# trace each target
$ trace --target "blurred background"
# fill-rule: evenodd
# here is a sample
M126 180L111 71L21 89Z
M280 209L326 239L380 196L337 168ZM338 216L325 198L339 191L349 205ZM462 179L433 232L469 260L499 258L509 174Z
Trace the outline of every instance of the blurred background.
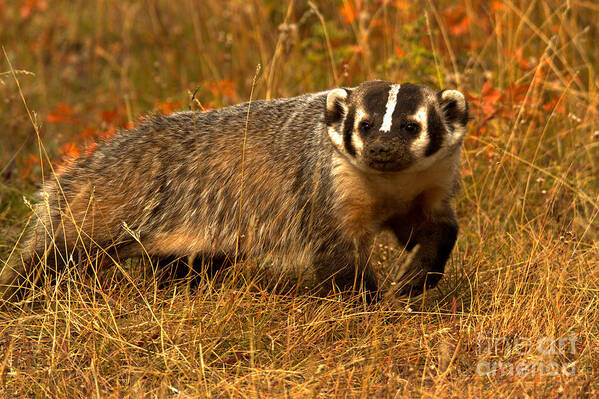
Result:
M570 185L551 203L562 208L554 213L589 217L596 209L598 146L597 105L598 5L590 1L441 1L437 2L344 0L323 2L289 1L122 1L0 0L0 42L4 48L0 58L0 220L6 233L23 218L21 197L39 187L44 162L60 163L83 152L97 140L111 136L116 130L134 125L146 113L220 107L248 100L257 66L261 66L253 98L283 97L345 85L351 86L368 79L419 82L438 88L459 88L469 97L474 118L466 145L465 176L477 176L477 189L486 191L485 198L500 203L506 190L517 190L509 198L517 204L519 219L536 216L533 205L547 196L525 195L527 204L518 202L525 192L549 190L556 181ZM47 155L40 152L36 128ZM492 186L480 187L486 182L491 175ZM524 177L525 185L515 183Z
M473 117L464 147L462 184L456 201L462 231L435 304L401 331L406 346L392 348L399 361L397 381L364 372L364 381L383 379L382 386L413 379L424 384L448 378L455 383L448 392L461 392L474 370L472 351L458 351L454 342L481 332L510 336L564 336L574 329L580 334L579 372L574 385L597 388L597 360L599 269L599 124L598 119L599 3L591 0L467 0L463 1L351 0L323 1L191 0L169 1L97 0L0 0L0 259L12 250L30 212L24 198L31 201L44 176L73 157L83 156L99 142L136 123L147 113L222 107L248 100L259 64L253 99L289 96L341 86L352 86L369 79L422 83L437 89L454 87L466 93ZM451 346L439 348L434 340L421 344L424 330L445 331ZM395 259L399 249L384 243L376 257L382 269ZM427 365L449 364L449 356L457 374L434 374ZM326 366L323 376L352 379L341 370ZM509 386L490 387L479 381L481 391L512 393ZM279 367L310 364L310 354ZM331 339L330 351L349 345ZM453 318L460 309L468 315ZM259 314L267 325L275 322ZM342 354L332 365L345 360Z

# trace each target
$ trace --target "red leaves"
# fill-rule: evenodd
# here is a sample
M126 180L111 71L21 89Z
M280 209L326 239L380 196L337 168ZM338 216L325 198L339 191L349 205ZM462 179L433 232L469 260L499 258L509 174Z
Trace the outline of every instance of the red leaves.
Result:
M401 57L405 56L405 51L398 45L396 45L394 49L394 52L396 56L401 58Z
M34 12L39 11L43 11L47 9L48 5L46 0L22 0L22 4L19 9L20 17L24 20L29 18Z
M469 16L465 16L455 23L448 26L449 30L452 35L457 36L465 35L470 32L469 31L471 23Z
M555 112L560 114L564 114L565 113L565 109L564 104L561 100L561 98L556 96L556 97L551 100L547 102L543 105L543 109L547 112Z
M40 160L39 156L29 153L23 160L23 162L25 166L21 172L21 178L24 179L29 176L29 175L33 169L37 166L41 164L41 160Z
M468 95L468 100L473 107L473 111L481 117L487 119L487 120L493 117L501 106L501 101L503 97L503 93L499 90L493 87L490 81L486 81L483 85L480 96Z
M100 115L101 119L107 123L113 123L116 119L121 117L121 114L117 107L112 110L101 110Z
M56 173L60 174L66 166L70 164L80 156L81 150L78 145L74 142L69 142L62 145L58 150L60 155L58 159L55 163Z
M483 85L481 94L484 101L487 102L494 102L499 101L502 96L502 92L497 89L493 88L492 83L491 85L490 81L486 81Z
M85 150L85 156L89 156L88 157L94 153L97 147L97 143L94 141L93 140Z
M225 96L233 100L237 100L238 96L235 87L235 82L232 80L222 80L215 82L210 82L207 86L209 91L216 97Z
M339 11L341 15L343 15L345 21L348 25L352 23L357 19L358 14L362 7L362 3L361 0L356 0L356 4L351 0L345 0L342 7L340 7Z
M495 88L491 85L490 81L486 81L483 85L481 93L481 102L480 102L482 109L485 114L492 114L497 111L498 103L502 98L503 95L501 91Z
M530 83L526 83L520 84L511 83L506 87L505 92L506 102L507 102L513 105L524 105L522 104L532 105L533 101L532 97L527 98L527 94L531 88Z
M91 126L84 126L83 131L76 138L84 140L89 139L93 139L98 136L95 128Z
M519 84L512 83L502 90L494 87L490 81L486 81L482 87L480 95L466 94L476 121L478 122L475 131L475 136L487 132L486 127L489 121L496 118L502 118L506 120L512 120L518 113L522 112L526 115L538 115L538 112L542 109L547 112L565 113L564 107L557 97L546 100L534 90L530 82Z
M163 114L166 115L172 113L176 111L180 108L181 103L180 101L176 101L172 102L166 101L168 102L164 102L156 104L156 108Z
M505 99L505 93L493 86L490 81L486 81L482 87L480 96L472 95L467 95L468 100L472 107L473 112L478 123L476 126L474 137L486 132L486 127L489 121L495 118L503 111L505 111L504 103Z
M59 152L64 159L70 158L74 159L78 158L81 152L81 150L76 143L72 142L68 142L70 143L66 143L59 148Z
M53 110L46 115L46 120L51 123L70 123L77 124L82 123L83 120L93 120L93 124L116 125L124 123L124 114L120 109L116 107L112 109L104 109L99 112L99 120L92 118L92 114L88 112L82 113L79 116L75 108L67 104L59 102L54 110ZM180 103L163 103L172 106L176 104L177 108Z
M55 109L50 112L46 115L46 120L51 123L68 123L76 125L86 124L82 126L80 132L73 141L64 144L58 148L59 156L56 165L59 172L68 164L81 156L90 156L96 149L98 140L106 140L113 137L118 127L125 125L125 113L118 107L110 109L103 109L96 113L88 112L95 107L89 107L86 111L78 114L75 108L65 103L58 103ZM39 164L39 158L31 154L23 161L25 166L22 172L23 178L30 174L35 164ZM160 108L166 113L178 108L180 103L163 103Z
M524 58L523 53L523 49L524 48L520 47L513 51L512 51L508 49L504 50L504 53L508 56L516 60L518 66L523 70L530 70L533 66L528 60Z
M109 125L107 128L98 130L90 126L85 126L82 132L76 138L87 144L87 146L84 151L84 156L89 156L94 153L97 147L97 140L105 141L111 138L115 135L117 129L115 125Z
M396 0L391 2L391 5L397 9L403 11L408 11L414 4L411 3L407 1L401 0Z
M470 16L466 13L466 9L464 5L459 5L452 7L448 8L443 14L444 19L447 27L450 33L454 36L460 36L468 34L470 32L471 20Z
M143 118L141 117L134 121L128 121L126 109L123 104L104 109L99 109L93 104L87 105L83 104L71 105L60 102L51 111L46 114L45 119L50 124L71 124L65 129L59 129L63 131L70 131L69 136L70 140L58 148L58 156L55 164L59 173L72 161L81 157L89 157L95 152L100 142L108 140L114 136L118 129L131 129ZM234 101L238 100L235 83L231 80L222 80L215 82L207 83L206 88L215 96L228 97ZM35 166L40 164L39 157L29 153L23 160L21 173L23 178L31 174ZM182 106L182 101L166 101L155 104L155 109L165 115L178 111Z
M491 1L490 6L491 4L491 10L496 11L494 12L500 11L504 11L508 10L508 7L501 1L493 0L495 1Z
M486 116L493 115L501 111L504 116L508 117L512 116L511 112L507 109L506 105L519 106L526 104L532 104L532 98L526 96L530 88L530 84L526 83L518 85L514 84L510 84L502 91L494 87L489 80L483 84L480 96L469 95L469 101L479 113Z
M72 107L67 104L62 103L58 103L57 107L51 112L46 115L46 121L53 123L70 123L77 122L77 118L75 116L75 111Z

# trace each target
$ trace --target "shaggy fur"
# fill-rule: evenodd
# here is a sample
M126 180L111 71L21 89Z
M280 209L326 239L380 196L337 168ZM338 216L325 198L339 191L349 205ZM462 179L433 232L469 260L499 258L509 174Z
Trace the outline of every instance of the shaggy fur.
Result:
M330 287L332 282L342 289L364 289L371 299L377 299L377 279L367 263L376 232L389 228L408 249L420 244L413 262L411 287L433 286L440 278L457 236L457 224L450 202L458 176L459 152L469 112L463 96L454 90L436 93L425 86L406 84L394 85L398 97L390 99L391 82L373 81L355 87L268 101L258 101L205 112L181 112L165 116L155 115L100 146L94 153L76 160L64 172L44 186L20 259L7 263L0 275L0 298L9 299L20 284L38 274L40 263L59 273L67 263L109 249L110 256L131 257L144 255L174 257L216 253L270 256L285 268L292 264L311 264L318 279ZM378 130L384 116L390 131ZM415 133L406 123L417 123L422 129Z

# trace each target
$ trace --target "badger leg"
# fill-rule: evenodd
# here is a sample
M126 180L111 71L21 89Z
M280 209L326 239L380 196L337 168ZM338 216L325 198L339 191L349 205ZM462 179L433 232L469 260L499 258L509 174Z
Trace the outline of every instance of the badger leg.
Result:
M332 252L330 249L316 254L313 261L313 266L317 277L324 288L334 285L343 291L364 292L367 303L373 303L379 300L380 296L376 274L368 263L368 250L363 248L359 251L355 246L349 245L345 248L335 248Z
M157 269L161 282L160 286L164 286L174 282L188 281L193 286L197 285L202 276L212 279L221 271L232 265L232 260L224 254L216 254L200 253L196 255L159 255L151 257L152 264Z
M389 224L391 229L401 244L406 246L407 251L417 250L408 268L400 278L401 282L405 283L402 294L420 294L424 287L429 288L435 287L443 275L446 263L456 242L458 231L458 223L453 211L448 205L441 213L433 216L418 215L408 218L404 217L392 219Z

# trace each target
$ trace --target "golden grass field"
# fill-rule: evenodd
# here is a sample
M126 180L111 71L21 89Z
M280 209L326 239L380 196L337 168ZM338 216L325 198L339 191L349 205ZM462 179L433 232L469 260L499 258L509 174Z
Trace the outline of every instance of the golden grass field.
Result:
M599 382L599 4L593 0L463 1L342 0L334 2L224 1L0 0L0 259L6 260L23 232L43 177L97 141L137 122L139 115L195 108L215 108L248 100L257 66L261 66L253 95L256 99L288 96L376 79L424 83L436 88L457 88L467 94L473 114L462 160L463 180L456 202L461 232L442 283L414 304L392 297L373 307L335 296L324 298L280 292L264 285L251 264L241 264L222 280L203 279L195 290L183 285L159 287L142 261L132 261L91 276L72 268L59 277L59 284L42 286L34 299L0 311L0 397L287 397L292 398L397 397L598 397ZM401 249L383 235L375 258L382 275L403 259Z

